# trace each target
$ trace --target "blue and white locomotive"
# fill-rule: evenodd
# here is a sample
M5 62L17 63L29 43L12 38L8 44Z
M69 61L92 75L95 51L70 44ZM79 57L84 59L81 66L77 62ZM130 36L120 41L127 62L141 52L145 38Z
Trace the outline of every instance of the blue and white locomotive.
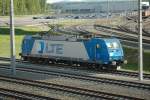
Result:
M23 59L23 60L34 61L42 61L54 63L76 64L80 65L84 65L93 67L94 66L99 68L108 69L117 69L117 67L121 65L124 61L124 55L122 47L118 39L114 38L102 38L96 37L88 39L80 39L72 40L60 38L61 39L56 39L52 37L51 38L47 38L31 36L25 36L22 43L22 50L21 54L20 54Z

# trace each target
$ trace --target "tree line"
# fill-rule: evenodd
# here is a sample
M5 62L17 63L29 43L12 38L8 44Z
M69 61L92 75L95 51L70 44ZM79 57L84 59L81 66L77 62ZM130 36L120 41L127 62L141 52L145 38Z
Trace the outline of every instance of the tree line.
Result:
M46 0L14 0L14 11L16 15L24 15L33 14L37 14L44 13L46 8ZM10 0L0 0L0 15L9 15L10 9Z

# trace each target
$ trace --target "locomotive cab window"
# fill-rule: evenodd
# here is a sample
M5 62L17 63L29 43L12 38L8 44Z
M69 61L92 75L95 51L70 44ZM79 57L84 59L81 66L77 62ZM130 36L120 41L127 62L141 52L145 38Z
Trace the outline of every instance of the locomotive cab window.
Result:
M106 43L107 47L110 49L116 49L120 48L120 46L117 42L114 42L110 43Z

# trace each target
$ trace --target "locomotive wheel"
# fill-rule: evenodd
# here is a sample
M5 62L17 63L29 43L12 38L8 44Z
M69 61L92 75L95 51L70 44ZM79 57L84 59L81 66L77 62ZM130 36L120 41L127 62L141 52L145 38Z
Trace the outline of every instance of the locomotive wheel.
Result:
M27 57L21 57L22 62L23 61L27 61Z
M110 65L110 67L108 67L108 70L111 70L109 71L113 70L117 70L117 66L115 65Z

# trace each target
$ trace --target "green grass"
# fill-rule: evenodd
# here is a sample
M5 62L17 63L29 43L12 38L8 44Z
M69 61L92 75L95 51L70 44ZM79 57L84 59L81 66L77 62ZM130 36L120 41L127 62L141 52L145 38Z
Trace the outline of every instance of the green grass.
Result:
M41 29L37 27L29 27L23 26L25 27L16 27L15 32L15 38L16 44L15 42L16 50L16 55L18 59L19 55L21 48L20 49L22 41L22 40L25 35L33 35L39 32L41 32ZM10 34L9 30L10 31L8 27L1 27L0 30L0 56L9 57L10 55Z
M138 50L137 49L133 49L124 47L125 58L128 60L128 64L123 66L122 68L125 69L137 71L138 69ZM150 72L150 52L144 52L143 54L144 54L143 58L144 66L143 64L144 68L144 71Z

